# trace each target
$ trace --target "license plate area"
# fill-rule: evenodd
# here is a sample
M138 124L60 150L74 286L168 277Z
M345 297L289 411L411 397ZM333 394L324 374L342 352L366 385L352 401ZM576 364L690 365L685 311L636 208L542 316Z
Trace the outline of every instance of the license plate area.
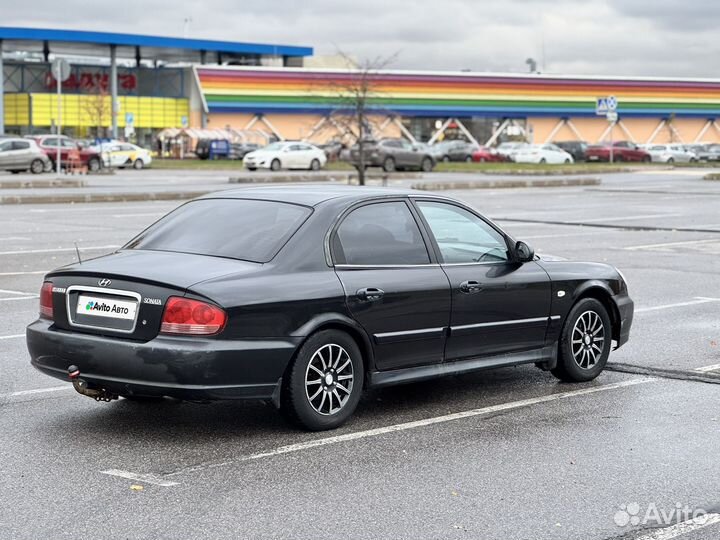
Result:
M67 289L67 311L69 323L76 327L109 330L124 333L132 333L135 329L140 305L141 297L137 292L81 286L72 286Z

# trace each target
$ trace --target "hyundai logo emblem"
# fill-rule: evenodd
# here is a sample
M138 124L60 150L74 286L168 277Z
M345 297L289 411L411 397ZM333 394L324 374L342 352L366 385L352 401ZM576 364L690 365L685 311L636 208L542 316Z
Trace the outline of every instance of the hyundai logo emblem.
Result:
M102 287L106 287L110 285L112 280L105 278L98 280L98 285Z

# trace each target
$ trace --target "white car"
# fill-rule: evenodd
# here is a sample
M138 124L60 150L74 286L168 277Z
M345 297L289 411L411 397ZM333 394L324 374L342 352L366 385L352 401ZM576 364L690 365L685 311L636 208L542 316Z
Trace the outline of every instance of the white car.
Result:
M645 149L651 156L652 162L673 163L677 162L682 163L694 162L698 161L698 157L696 153L688 149L683 144L667 144L659 145L647 145Z
M282 169L298 169L319 170L327 163L327 157L324 151L311 144L297 141L286 141L273 143L263 148L248 153L243 159L244 166L251 171L260 168L269 169L275 171Z
M542 145L530 145L521 149L514 153L513 160L518 163L547 164L567 164L575 162L572 155L553 144L544 144Z
M504 142L498 145L496 149L497 153L512 161L514 161L515 154L524 150L531 146L525 142L510 141L512 142Z
M90 147L100 153L105 167L115 167L119 168L132 167L139 170L150 166L152 162L150 151L131 143L115 141L109 141Z

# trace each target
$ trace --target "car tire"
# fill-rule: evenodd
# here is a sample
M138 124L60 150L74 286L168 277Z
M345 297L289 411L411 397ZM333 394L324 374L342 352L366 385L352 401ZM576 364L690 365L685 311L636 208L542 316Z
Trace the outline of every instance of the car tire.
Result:
M486 162L486 158L484 157L480 157L477 162L484 163Z
M144 168L144 162L140 159L136 159L133 163L133 165L132 165L135 170L140 170Z
M31 163L29 169L31 173L35 174L39 174L43 173L45 169L45 165L41 159L34 159Z
M256 171L257 169L257 167L249 167L248 165L247 169L250 171Z
M433 164L432 159L426 157L422 160L420 170L427 173L432 172L433 168Z
M611 321L606 309L601 302L593 298L585 298L577 302L569 312L562 330L558 344L558 353L557 366L550 372L559 379L566 382L585 382L596 378L603 370L607 362L611 348L612 334Z
M279 171L281 167L281 165L280 161L276 158L277 159L273 159L271 163L270 168L273 171Z
M651 157L649 156L645 156L642 158L642 162L647 163L649 163L651 161Z
M668 157L667 164L673 165L675 161L674 158L670 157L669 159Z
M288 420L309 430L318 431L336 428L346 422L356 409L362 392L364 373L363 359L358 346L354 339L344 332L336 330L323 330L312 335L300 348L294 360L285 373L281 395L281 411Z
M449 156L446 155L442 157L442 161L445 163L449 163L451 161L449 157Z
M313 159L310 164L309 170L316 171L320 170L321 166L321 165L318 159Z
M386 172L393 172L396 170L396 166L395 161L392 157L387 157L383 162L383 170Z
M472 156L466 156L465 158L465 162L468 163L472 163L473 159L472 160Z
M539 161L539 164L546 164L547 162L545 158L541 158Z
M570 164L571 162L571 160L567 158L564 160L564 164Z
M88 162L87 166L89 172L96 172L100 170L101 166L99 159L95 158L91 158Z

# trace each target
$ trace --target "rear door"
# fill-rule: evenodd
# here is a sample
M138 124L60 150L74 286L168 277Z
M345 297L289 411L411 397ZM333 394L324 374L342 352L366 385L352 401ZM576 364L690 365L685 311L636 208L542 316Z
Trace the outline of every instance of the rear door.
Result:
M546 330L550 319L551 288L548 274L536 262L518 263L511 259L506 238L489 223L468 209L450 202L418 199L415 203L432 234L432 239L441 258L442 267L449 279L452 291L452 314L445 355L446 361L529 350L544 346Z
M15 156L13 148L13 144L11 140L5 141L0 141L0 169L4 169L11 168L15 163Z
M24 140L15 140L13 143L13 153L15 156L16 165L23 168L29 168L31 160L35 157L31 149L31 142Z
M450 315L450 292L448 280L441 268L431 258L426 238L422 234L416 217L407 201L402 198L364 203L347 213L331 236L332 253L336 272L344 286L348 308L352 315L366 331L373 343L376 369L383 370L440 363L443 359L446 332Z

